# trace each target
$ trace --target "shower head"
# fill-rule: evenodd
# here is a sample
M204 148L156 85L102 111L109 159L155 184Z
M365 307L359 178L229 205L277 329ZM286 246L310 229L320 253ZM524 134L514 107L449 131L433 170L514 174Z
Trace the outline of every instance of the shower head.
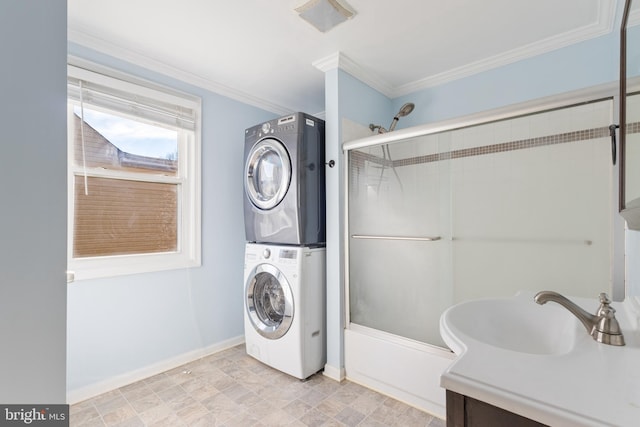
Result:
M403 117L408 115L414 110L415 106L413 103L405 103L400 109L396 117Z
M403 117L408 115L414 110L415 106L413 103L405 103L400 109L399 111L393 119L392 123L389 128L389 132L393 131L395 128L400 117Z

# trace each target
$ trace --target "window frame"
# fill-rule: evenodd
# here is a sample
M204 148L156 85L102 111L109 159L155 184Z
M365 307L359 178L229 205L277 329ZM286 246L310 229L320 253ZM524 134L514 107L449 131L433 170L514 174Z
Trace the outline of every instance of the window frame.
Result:
M193 130L182 129L176 125L178 133L178 175L174 177L113 170L109 171L75 165L74 154L74 132L68 132L67 158L68 188L68 219L67 278L69 282L82 280L196 267L201 265L201 98L144 80L140 78L75 58L69 58L68 78L86 81L96 81L115 90L142 96L193 110L193 119L195 124ZM74 183L77 176L83 177L85 173L89 176L129 179L140 181L177 183L178 187L177 251L171 252L100 256L73 258L75 211L75 200ZM68 129L73 129L73 105L78 103L68 95ZM145 122L149 121L135 116L117 112L117 114ZM90 102L86 102L87 107L95 109Z

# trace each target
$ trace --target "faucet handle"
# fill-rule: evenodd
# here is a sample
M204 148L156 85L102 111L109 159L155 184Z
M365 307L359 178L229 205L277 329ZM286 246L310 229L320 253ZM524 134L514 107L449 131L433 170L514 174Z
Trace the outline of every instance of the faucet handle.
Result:
M616 310L612 307L610 305L612 301L611 301L606 293L600 293L599 300L600 298L600 305L596 312L596 316L603 318L610 319L614 319Z
M607 294L603 292L604 293L600 293L599 298L601 304L609 304L612 302L609 298Z
M624 338L618 322L615 316L616 310L610 306L611 301L606 293L600 293L600 305L596 313L596 322L592 331L591 334L597 341L613 345L621 346L625 345Z

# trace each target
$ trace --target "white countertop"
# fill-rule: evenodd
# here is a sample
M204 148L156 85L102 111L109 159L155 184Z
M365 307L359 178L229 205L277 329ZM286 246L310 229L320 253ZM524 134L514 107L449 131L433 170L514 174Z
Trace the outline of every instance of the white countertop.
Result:
M573 348L564 354L543 355L518 352L492 346L463 335L441 323L441 333L445 341L458 356L441 377L441 387L477 399L550 426L640 426L640 333L638 327L638 300L628 299L622 303L612 303L626 342L625 346L618 347L598 343L589 335L583 325L576 320L576 326L579 330ZM595 299L567 297L590 313L595 313L599 302ZM513 297L519 299L530 299L533 305L533 293L523 292Z

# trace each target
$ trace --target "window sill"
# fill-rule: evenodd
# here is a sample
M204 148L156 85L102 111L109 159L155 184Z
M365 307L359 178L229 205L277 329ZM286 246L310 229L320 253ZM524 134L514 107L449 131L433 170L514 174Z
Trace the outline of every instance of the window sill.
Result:
M86 280L156 272L179 269L197 267L201 266L201 261L199 256L190 256L180 253L165 253L161 254L135 255L129 255L75 259L70 260L68 264L67 279L67 283L72 283Z

